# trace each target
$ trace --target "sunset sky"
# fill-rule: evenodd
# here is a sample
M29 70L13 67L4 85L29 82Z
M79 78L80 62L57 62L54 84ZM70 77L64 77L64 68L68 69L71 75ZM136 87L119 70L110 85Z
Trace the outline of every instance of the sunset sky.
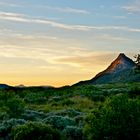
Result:
M140 52L140 0L0 0L0 83L4 83L12 85L17 85L21 84L28 85L48 85L59 86L73 84L79 81L89 79L99 72L106 68L117 56L121 52L123 52L131 58L136 54Z

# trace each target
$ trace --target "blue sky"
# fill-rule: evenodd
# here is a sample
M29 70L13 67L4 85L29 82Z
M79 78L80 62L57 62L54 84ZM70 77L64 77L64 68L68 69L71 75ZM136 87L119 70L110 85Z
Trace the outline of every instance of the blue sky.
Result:
M23 0L25 1L17 0L0 0L0 45L1 53L0 51L1 82L2 82L14 85L20 84L31 85L53 85L57 86L74 83L80 80L83 80L91 78L100 71L107 67L114 58L122 51L132 58L134 54L139 53L140 39L140 0L105 0L107 1L99 0Z

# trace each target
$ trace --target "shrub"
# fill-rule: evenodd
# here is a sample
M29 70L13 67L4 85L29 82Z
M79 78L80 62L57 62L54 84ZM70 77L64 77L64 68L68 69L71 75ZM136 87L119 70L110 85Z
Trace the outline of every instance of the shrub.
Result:
M46 114L45 113L32 110L25 110L23 114L22 113L22 117L26 120L34 121L38 121L43 119L46 118Z
M6 104L9 109L9 113L11 116L12 117L16 117L20 115L21 115L21 114L24 110L25 105L23 101L24 100L22 100L18 98L11 98L13 99L9 99L7 102L7 104Z
M40 93L28 93L28 95L27 93L24 99L26 101L24 102L37 104L42 104L46 102L47 98Z
M51 125L55 128L62 130L67 126L71 126L76 125L76 122L72 119L68 117L56 116L51 116L45 119L44 120L43 122L47 123L45 124L50 124Z
M0 120L3 120L1 121L8 119L9 119L9 114L5 111L1 111L0 109Z
M115 140L121 139L130 140L134 139L136 140L140 139L140 134L139 136L140 128L140 104L139 100L129 99L127 96L123 95L118 95L112 98L111 98L104 103L102 107L95 110L86 118L86 123L84 129L84 133L86 137L90 140L94 139L95 140L104 140L102 139Z
M67 126L64 130L63 132L67 140L83 140L83 137L82 128L81 128L74 126Z
M103 95L94 95L90 96L90 99L92 99L92 101L97 102L104 102L105 100L105 96Z
M6 120L1 123L0 124L0 138L3 138L10 137L11 131L12 128L18 125L24 124L26 121L22 119L9 119L11 120Z
M130 94L136 95L140 95L140 87L135 86L130 89Z
M15 127L12 131L13 136L14 140L60 140L60 135L58 131L54 129L53 129L49 126L45 124L34 122L27 122L26 124Z
M71 108L72 109L68 109L62 110L61 111L56 113L56 115L63 116L75 117L81 115L85 115L85 113L81 112Z
M60 103L64 106L69 106L74 104L74 102L73 101L69 99L66 99L64 100Z

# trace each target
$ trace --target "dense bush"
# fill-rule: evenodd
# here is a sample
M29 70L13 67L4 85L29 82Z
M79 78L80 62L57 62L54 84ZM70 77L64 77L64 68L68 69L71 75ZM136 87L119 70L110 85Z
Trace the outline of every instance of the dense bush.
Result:
M54 113L57 115L62 116L75 117L81 115L85 115L85 113L79 111L71 108L72 109L68 109L62 110L61 111Z
M63 106L67 106L74 105L74 102L73 101L69 99L66 99L61 102L61 103Z
M45 118L46 118L47 115L45 113L33 110L26 109L24 112L25 113L22 113L21 117L25 119L26 120L35 121L39 121Z
M0 138L2 139L3 138L7 138L8 139L9 138L10 140L11 136L11 132L12 128L18 125L24 124L26 121L22 119L9 119L11 120L6 120L0 123Z
M104 102L105 100L105 96L103 95L93 95L89 97L89 98L95 102Z
M135 95L140 95L140 87L134 86L130 89L129 93Z
M25 106L23 99L22 99L15 95L13 91L10 91L6 92L8 91L4 91L1 93L0 91L0 111L5 113L6 116L6 112L10 118L16 117L15 118L19 117L24 110ZM0 118L2 119L2 116L0 115L1 117Z
M84 139L82 131L82 128L81 128L74 126L67 126L64 130L63 132L67 140L83 140Z
M43 93L43 96L40 92L39 94L35 93L31 93L29 94L30 93L26 94L26 96L24 98L25 102L30 103L41 104L45 103L47 99L44 95Z
M21 114L24 110L25 105L22 99L16 98L12 98L8 100L6 106L7 104L7 106L9 109L9 111L8 111L11 117L18 117L20 114L21 116Z
M67 126L71 126L76 125L76 124L75 120L68 117L56 116L52 116L48 117L42 121L45 122L47 124L49 124L53 126L55 128L62 130Z
M140 134L139 136L140 130L140 104L139 100L135 99L132 100L127 97L128 96L122 95L117 95L105 102L102 107L95 109L86 119L86 123L84 129L85 136L90 140L101 140L105 139L110 140L120 140L118 139L133 140L131 139L139 140L140 138Z
M5 110L4 112L4 107L3 110L0 110L0 122L4 120L5 120L9 119L9 115Z
M53 129L49 126L45 124L33 122L27 122L26 124L15 127L12 131L13 137L14 140L60 140L60 135L58 131L54 129Z

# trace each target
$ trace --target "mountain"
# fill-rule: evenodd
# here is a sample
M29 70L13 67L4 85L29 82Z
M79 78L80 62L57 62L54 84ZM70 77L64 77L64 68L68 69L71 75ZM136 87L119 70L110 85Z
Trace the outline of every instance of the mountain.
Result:
M84 81L80 81L80 82L75 84L75 85L92 84L99 84L116 83L133 82L140 82L140 74L136 74L134 70L136 66L136 65L133 60L127 57L124 53L120 53L118 57L113 61L107 69L103 71L98 74L93 78L89 80Z
M6 84L0 84L0 89L5 89L10 87L12 87Z

